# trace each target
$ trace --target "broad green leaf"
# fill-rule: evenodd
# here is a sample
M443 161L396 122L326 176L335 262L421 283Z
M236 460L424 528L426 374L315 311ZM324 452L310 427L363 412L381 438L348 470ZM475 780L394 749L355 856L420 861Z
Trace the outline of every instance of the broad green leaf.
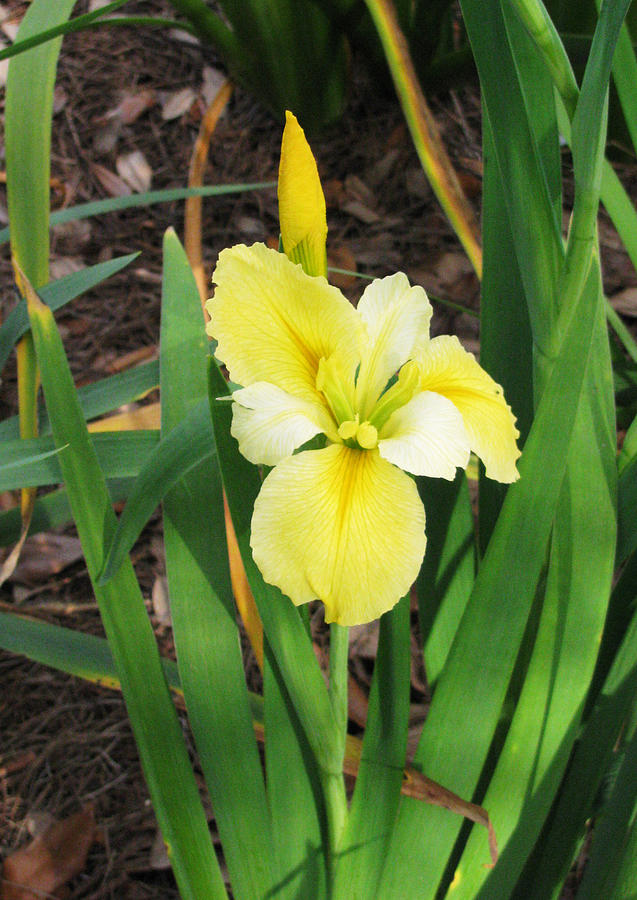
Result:
M634 513L637 509L637 454L632 457L631 461L624 466L619 479L618 490L618 527L617 562L621 563L637 549L637 517Z
M321 794L320 775L308 741L284 684L275 658L266 638L264 642L264 698L263 719L266 737L265 753L267 794L272 820L272 827L281 877L278 896L291 898L308 897L319 900L328 896L325 844L326 820Z
M54 437L46 437L23 440L7 441L0 444L0 490L12 490L27 486L58 484L62 482L65 458L70 455L69 446L62 446L54 456L50 452L54 447ZM110 478L127 478L138 474L145 460L158 444L159 437L156 431L139 431L135 432L103 432L91 436L90 441L104 476ZM11 468L5 467L8 462L13 463Z
M216 453L207 396L188 410L181 421L157 444L152 453L147 456L134 484L110 545L106 550L104 569L100 577L100 583L106 583L122 564L147 522L166 494L172 488L195 467L205 464L207 470L214 471Z
M428 776L466 799L472 796L494 735L545 557L545 551L562 484L576 414L583 388L585 371L591 348L597 284L591 282L582 296L561 353L554 366L544 392L519 466L521 479L510 487L466 610L437 687L414 762ZM395 863L388 868L380 892L385 898L434 895L461 825L445 811L429 809L403 798L391 851ZM427 866L416 866L415 859L427 854Z
M103 563L104 545L114 532L116 522L100 466L88 436L61 341L51 312L26 283L30 319L46 401L56 446L66 448L59 456L62 473L104 626L114 658L153 804L166 843L181 895L187 900L206 900L226 897L225 890L181 730L166 684L157 647L141 593L130 562L126 563L107 586L99 587L95 581Z
M538 631L524 684L507 737L482 803L495 824L501 856L495 869L485 869L483 863L488 857L488 846L479 829L474 829L458 866L449 897L467 898L501 896L515 883L556 796L578 729L594 668L605 619L613 571L615 530L615 473L613 401L609 354L600 284L593 349L590 355L584 391L576 419L565 478L554 523L547 583ZM590 454L591 433L597 436L598 452Z
M381 617L378 650L375 662L359 771L344 834L339 846L339 855L333 893L334 900L348 900L352 897L379 897L379 884L385 867L391 864L388 853L400 797L405 763L410 702L410 676L411 654L409 619L410 597L406 596L392 610Z
M213 806L235 897L248 899L267 896L276 883L276 861L262 771L255 740L238 635L226 548L221 478L214 453L214 436L207 399L207 369L208 347L198 289L183 248L172 229L165 233L160 350L161 420L163 442L168 442L178 431L176 444L183 440L184 423L194 424L205 444L196 465L186 463L178 480L174 480L162 501L167 574L177 659L189 718Z
M133 253L72 273L56 281L43 286L39 292L40 299L52 309L56 310L124 268L140 254ZM0 369L2 369L14 345L30 328L25 300L21 300L11 311L0 327Z
M429 685L433 690L444 665L475 580L476 555L473 513L471 507L466 475L461 470L452 483L439 479L418 478L417 483L426 510L427 550L417 582L419 606L419 618L425 668Z

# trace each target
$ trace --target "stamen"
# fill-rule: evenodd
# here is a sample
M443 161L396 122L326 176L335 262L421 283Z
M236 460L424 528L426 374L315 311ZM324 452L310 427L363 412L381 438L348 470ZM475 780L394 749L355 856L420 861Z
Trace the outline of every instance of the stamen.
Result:
M408 403L417 391L420 380L420 367L414 360L408 360L399 371L397 381L381 395L369 418L370 423L379 431L395 411Z

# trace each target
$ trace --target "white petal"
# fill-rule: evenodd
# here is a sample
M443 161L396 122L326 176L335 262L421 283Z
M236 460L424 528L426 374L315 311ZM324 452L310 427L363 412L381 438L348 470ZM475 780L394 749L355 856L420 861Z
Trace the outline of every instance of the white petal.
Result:
M413 474L454 480L457 467L466 468L470 454L470 442L460 413L452 403L441 395L429 392L423 392L416 395L404 406L395 411L382 429L378 446L381 457Z
M275 465L317 434L324 432L335 433L334 425L326 409L319 404L296 397L269 383L258 382L248 387L238 390L233 395L233 418L231 432L239 443L240 452L250 461L257 464Z
M358 380L362 418L366 416L389 380L408 359L423 351L428 341L432 308L422 287L417 286L411 287L407 278L403 273L375 280L365 290L356 309L367 326L369 338L368 351L362 362Z
M484 462L487 476L504 483L515 482L519 476L516 466L520 453L516 443L519 436L515 418L504 397L502 389L477 362L473 355L465 350L455 336L444 335L433 339L419 361L422 373L421 388L426 391L433 391L447 397L461 413L471 444L471 448Z

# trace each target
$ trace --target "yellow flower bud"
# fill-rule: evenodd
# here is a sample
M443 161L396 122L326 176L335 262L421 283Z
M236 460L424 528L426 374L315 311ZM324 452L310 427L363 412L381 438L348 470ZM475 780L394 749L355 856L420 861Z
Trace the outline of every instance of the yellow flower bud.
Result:
M286 122L283 135L279 169L278 192L280 227L284 253L294 262L300 263L307 274L314 276L321 275L326 276L327 271L326 250L327 223L325 201L315 161L305 135L296 118L291 112L286 111Z

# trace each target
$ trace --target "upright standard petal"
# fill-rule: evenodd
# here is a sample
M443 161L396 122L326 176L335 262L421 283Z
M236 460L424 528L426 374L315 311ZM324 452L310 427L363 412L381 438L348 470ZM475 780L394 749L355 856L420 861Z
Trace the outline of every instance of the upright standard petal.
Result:
M233 395L233 417L231 433L238 440L240 452L252 463L274 466L311 438L320 433L325 433L333 440L338 440L334 422L326 408L319 401L313 402L294 396L267 382L258 382L248 387L237 391Z
M302 265L307 274L327 276L326 246L327 226L325 201L315 160L303 131L294 115L286 110L286 122L283 135L279 168L278 193L280 228L284 252L293 261Z
M373 620L392 608L408 590L417 577L425 550L425 514L415 483L409 476L381 458L377 451L364 451L333 444L322 450L301 452L282 461L266 478L254 507L251 542L254 558L266 581L276 585L298 606L317 598L325 603L326 619L344 625L359 624Z
M421 389L446 396L461 413L471 444L471 448L484 462L487 476L504 483L514 482L519 476L515 463L521 454L516 443L519 433L515 425L515 418L504 398L502 389L480 366L473 356L463 348L456 337L447 335L434 338L419 361L421 365Z
M368 346L362 360L357 384L362 417L367 416L387 383L403 364L415 353L420 353L427 344L432 309L424 289L418 286L412 287L403 272L377 280L367 286L358 304L357 310L367 328Z
M362 327L354 309L338 289L329 285L324 278L308 276L285 256L260 244L250 246L238 245L221 252L213 277L217 285L214 297L205 305L211 317L206 332L218 341L216 356L228 367L232 380L244 386L260 381L267 381L290 393L311 399L316 396L315 382L319 360L337 351L354 369L358 361L359 343Z
M470 454L470 442L460 413L451 401L437 393L424 392L415 396L404 406L395 411L382 429L378 446L380 454L383 458L412 474L454 480L457 467L466 468Z

